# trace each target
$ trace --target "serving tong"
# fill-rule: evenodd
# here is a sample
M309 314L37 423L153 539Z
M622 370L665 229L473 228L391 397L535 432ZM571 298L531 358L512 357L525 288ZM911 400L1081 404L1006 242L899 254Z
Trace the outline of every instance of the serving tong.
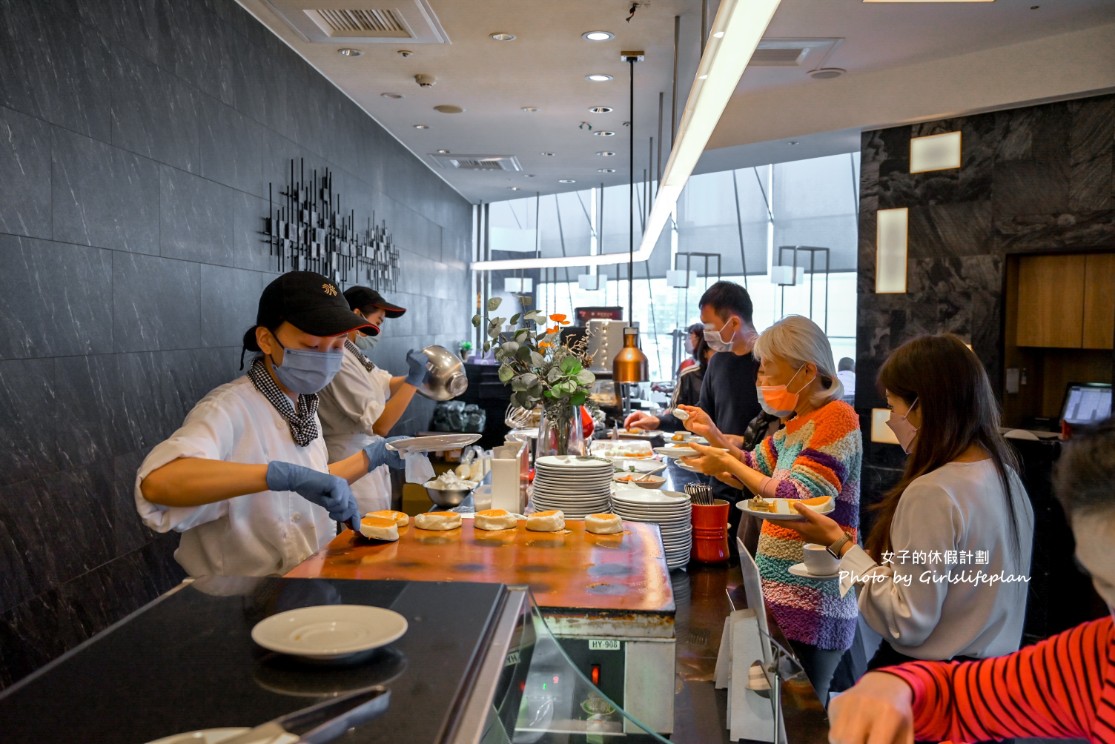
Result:
M274 719L231 738L223 740L227 744L272 744L276 742L290 742L300 744L324 744L338 738L349 729L379 716L387 709L390 693L384 686L377 686L321 702Z

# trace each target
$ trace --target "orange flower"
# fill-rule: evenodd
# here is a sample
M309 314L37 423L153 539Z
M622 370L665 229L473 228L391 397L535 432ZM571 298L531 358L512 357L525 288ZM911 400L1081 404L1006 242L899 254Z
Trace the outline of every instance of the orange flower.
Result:
M538 345L540 349L543 349L550 348L554 345L549 342L543 341L541 341Z
M565 314L553 314L549 316L550 320L556 323L563 325L569 325L570 323Z
M548 335L552 335L560 333L560 327L556 325L546 330Z

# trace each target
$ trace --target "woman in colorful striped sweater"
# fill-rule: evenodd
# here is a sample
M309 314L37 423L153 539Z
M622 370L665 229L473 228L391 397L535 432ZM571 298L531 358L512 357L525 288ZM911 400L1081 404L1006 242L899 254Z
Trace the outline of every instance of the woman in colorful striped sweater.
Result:
M854 539L858 525L862 449L858 417L852 408L840 400L844 389L836 376L831 347L821 328L803 316L788 316L762 332L753 349L761 361L757 382L760 402L765 411L782 419L785 425L750 453L734 448L699 408L683 407L690 416L685 427L706 437L714 447L693 446L701 456L687 461L703 472L767 497L805 499L828 495L836 504L830 515ZM790 567L803 561L803 538L796 532L769 520L763 522L756 558L763 582L764 598L784 635L788 638L821 700L825 701L834 670L853 639L857 612L854 594L841 597L837 583L791 575Z
M911 744L914 740L968 742L1014 737L1078 739L1107 744L1115 741L1115 626L1110 616L1080 626L1008 655L971 662L912 662L867 674L855 687L835 699L830 708L830 742L837 744ZM1115 422L1110 420L1067 445L1057 467L1054 485L1073 530L1078 564L1093 577L1093 586L1115 615L1115 490Z

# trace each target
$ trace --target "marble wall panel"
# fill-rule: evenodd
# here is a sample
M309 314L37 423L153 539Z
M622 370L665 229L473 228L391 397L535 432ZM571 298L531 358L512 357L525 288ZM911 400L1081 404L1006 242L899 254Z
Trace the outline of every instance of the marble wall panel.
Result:
M0 438L5 444L0 450L0 485L12 484L27 480L55 470L58 463L59 429L55 411L56 390L52 359L38 360L17 360L0 362L0 406L7 414L0 418Z
M52 580L57 574L53 563L54 556L42 554L45 536L40 521L28 517L28 505L39 505L32 479L18 483L0 486L0 616L49 589Z
M991 200L984 200L949 203L934 203L909 207L908 254L910 259L987 254L991 249L992 234L991 225Z
M4 649L3 663L0 663L0 683L7 685L25 676L84 640L77 627L76 615L59 588L54 588L37 595L0 615L0 648Z
M1115 155L1112 145L1115 140L1115 98L1098 101L1071 102L1068 107L1072 115L1072 124L1069 134L1069 184L1068 209L1075 213L1115 209L1115 200L1113 196Z
M118 371L117 356L112 354L55 357L53 374L57 382L55 397L58 425L65 434L64 446L60 447L59 466L65 469L82 467L101 462L109 462L114 454L113 433L115 427L125 425L118 406L125 393L121 387Z
M236 35L231 27L223 21L208 2L175 2L164 4L172 32L160 38L160 66L191 85L228 104L235 104L235 92L234 77L238 68L230 61L236 59L239 53Z
M158 166L152 161L96 141L56 128L53 133L51 185L52 194L53 238L59 241L141 253L157 254L159 249L159 183Z
M230 196L232 227L233 265L239 268L274 274L278 274L278 265L277 258L271 255L269 242L264 232L269 209L267 199L240 192L232 192Z
M51 144L50 126L42 121L7 108L0 108L0 232L16 235L49 238L51 234L50 206L51 202L50 170Z
M994 217L995 242L1000 252L1007 253L1047 253L1062 250L1078 250L1092 248L1108 248L1115 245L1115 209L1076 214L1067 212L998 219Z
M137 471L145 456L145 452L130 452L112 457L113 477L113 486L109 494L110 498L109 510L112 529L114 555L124 555L140 549L157 539L170 541L177 545L178 534L158 535L144 526L138 514L135 503L135 484Z
M160 201L161 256L232 267L235 263L235 243L232 237L233 213L233 190L207 179L165 166L160 166Z
M267 196L267 185L262 176L262 165L264 157L264 148L269 135L265 129L234 109L208 96L202 96L200 120L200 164L199 175L238 190L263 197Z
M996 167L991 188L991 195L995 216L999 221L1019 216L1041 215L1055 213L1064 213L1068 210L1069 192L1069 170L1067 161L1018 160L1001 163Z
M73 19L73 13L64 0L42 0L37 2L4 2L0 6L0 104L29 114L83 135L107 142L110 138L110 95L116 79L115 58L96 29Z
M112 93L112 145L186 171L198 173L200 164L199 130L202 96L175 76L139 57L122 51L119 55L120 79Z
M195 348L201 346L201 329L199 299L199 264L169 259L116 252L113 256L114 291L112 300L114 339L114 350L124 352L149 350Z
M112 291L111 251L63 244L28 238L0 235L0 318L0 359L111 352L113 340L111 316Z
M200 300L201 342L204 347L233 347L241 345L244 332L255 323L260 294L270 277L259 272L229 269L224 267L201 265L199 278Z

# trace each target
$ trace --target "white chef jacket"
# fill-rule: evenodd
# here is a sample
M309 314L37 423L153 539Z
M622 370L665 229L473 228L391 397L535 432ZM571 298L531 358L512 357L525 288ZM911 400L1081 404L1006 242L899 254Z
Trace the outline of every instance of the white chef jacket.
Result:
M391 373L377 367L369 371L346 347L341 369L330 384L319 393L319 414L331 463L349 457L380 438L374 432L374 424L382 414L390 394ZM382 465L350 485L361 513L390 508L391 494L390 474L386 465Z
M152 503L144 497L139 485L149 473L178 458L200 458L251 464L284 461L327 472L329 463L325 442L320 436L304 448L294 442L287 422L245 375L210 392L190 411L180 429L150 452L137 471L135 491L136 508L146 525L157 532L177 531L183 533L174 557L191 576L212 575L237 575L260 576L284 573L323 547L337 532L326 510L294 492L263 491L194 507L172 507Z

